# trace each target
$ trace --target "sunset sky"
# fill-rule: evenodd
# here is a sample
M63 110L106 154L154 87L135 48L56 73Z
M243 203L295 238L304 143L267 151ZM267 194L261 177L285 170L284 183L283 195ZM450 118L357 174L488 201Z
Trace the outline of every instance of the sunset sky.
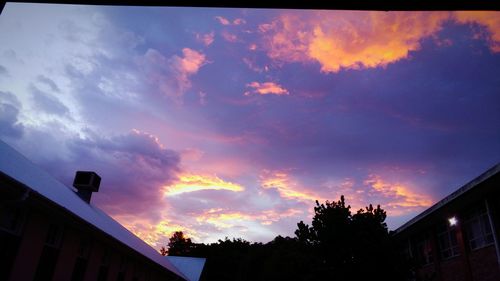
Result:
M165 245L173 231L182 230L196 242L212 242L225 237L239 237L252 241L267 242L279 234L292 236L299 220L310 223L315 200L338 200L343 193L354 211L370 203L379 204L387 211L389 229L395 228L500 161L500 12L385 12L145 7L118 7L7 3L0 18L0 138L70 187L76 170L95 170L102 178L100 192L93 195L92 202L154 247Z

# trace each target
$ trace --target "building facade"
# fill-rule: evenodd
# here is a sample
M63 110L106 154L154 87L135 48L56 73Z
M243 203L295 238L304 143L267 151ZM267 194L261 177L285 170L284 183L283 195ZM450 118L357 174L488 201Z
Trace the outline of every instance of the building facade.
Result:
M466 281L500 281L500 251L499 247L500 205L500 164L495 166L423 212L396 230L395 237L414 269L413 280Z
M188 280L170 261L103 212L91 204L88 190L84 190L84 197L56 180L4 143L0 142L0 280L22 281L27 280L73 280L77 281L90 280L134 281L173 280Z

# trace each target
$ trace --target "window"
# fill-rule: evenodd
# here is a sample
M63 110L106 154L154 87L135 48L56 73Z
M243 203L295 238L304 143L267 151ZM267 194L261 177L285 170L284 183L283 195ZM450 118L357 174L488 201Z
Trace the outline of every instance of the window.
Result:
M36 271L34 280L38 281L47 280L51 280L58 258L59 253L59 249L62 243L63 229L62 225L54 224L50 224L47 232L45 244Z
M467 235L470 248L472 250L484 247L494 243L492 231L490 224L488 215L484 206L481 207L474 210L466 217L465 222L466 233Z
M77 256L73 270L71 281L82 281L84 278L87 267L88 259L90 255L90 247L91 249L90 241L86 238L82 238L80 242L79 248L77 254Z
M437 235L439 246L441 258L448 259L459 255L460 253L457 239L456 228L454 227L450 227L448 223L443 223L438 229L438 235Z
M52 224L48 226L50 227L49 228L47 233L45 245L50 246L56 248L60 248L61 243L62 239L62 228L60 225Z
M416 246L416 250L417 258L418 262L422 265L425 265L433 263L434 259L432 250L432 246L429 234L427 232L426 234L417 239Z
M101 260L101 264L99 268L99 271L97 280L99 281L103 281L107 280L108 273L109 269L110 259L111 253L109 249L105 249L103 252L103 254Z

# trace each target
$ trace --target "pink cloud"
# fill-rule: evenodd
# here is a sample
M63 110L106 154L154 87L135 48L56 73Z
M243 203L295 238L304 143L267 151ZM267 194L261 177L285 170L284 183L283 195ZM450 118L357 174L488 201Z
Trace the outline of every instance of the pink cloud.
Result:
M241 18L236 18L238 19L233 20L233 25L238 25L245 24L246 22L245 20Z
M181 75L186 76L194 74L206 63L206 59L205 55L189 48L182 49L183 57L179 57L175 56L173 62L174 60L174 67Z
M386 210L389 216L399 216L421 211L430 206L434 203L434 199L425 194L418 192L418 189L409 183L393 180L388 176L384 176L380 174L369 174L363 179L346 178L341 180L333 181L329 181L323 185L324 191L322 194L328 194L330 198L338 198L342 195L344 195L348 204L352 206L352 211L355 212L359 209L363 208L369 204L380 204L383 209Z
M225 25L229 25L232 23L229 20L221 16L216 16L215 18L220 24Z
M146 78L153 86L158 88L161 93L174 99L174 101L181 103L182 102L181 98L185 91L191 87L191 82L189 77L197 73L200 68L207 63L206 56L202 53L189 48L182 48L182 56L175 55L169 58L167 58L157 50L153 49L148 49L145 54L137 59L137 63L144 71Z
M208 46L212 44L215 40L215 34L212 30L212 32L204 34L196 34L196 39L197 41L202 43L206 46Z
M244 95L249 95L253 94L264 95L270 94L275 95L288 95L289 91L280 85L273 82L266 82L262 83L256 82L252 82L248 84L247 83L247 87L251 88L251 90L244 93Z
M241 25L246 23L246 21L245 20L241 18L237 18L232 21L231 21L228 19L221 16L216 16L215 19L221 24L226 26L231 25Z
M227 31L223 31L222 30L221 35L223 38L225 40L232 43L237 42L238 42L239 39L238 39L237 35L234 34Z
M387 201L385 205L391 215L399 215L411 212L422 210L432 205L434 202L429 196L420 194L416 192L407 184L385 180L379 175L375 175L371 174L364 182L365 185L372 188L372 191L385 198Z

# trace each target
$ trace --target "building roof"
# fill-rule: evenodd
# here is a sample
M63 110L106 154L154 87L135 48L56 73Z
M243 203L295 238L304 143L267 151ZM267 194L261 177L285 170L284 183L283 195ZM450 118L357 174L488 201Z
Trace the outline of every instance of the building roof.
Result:
M169 260L160 255L157 251L102 211L97 207L85 202L69 187L60 182L5 143L0 140L0 171L25 185L35 192L70 212L126 245L149 259L181 277L187 279Z
M480 184L495 175L500 173L500 163L499 163L469 182L458 189L452 193L429 208L424 211L395 230L395 234L400 233L411 226L422 220L451 202L462 196L465 193L473 189Z
M206 259L204 258L187 257L175 256L164 256L173 264L187 277L188 281L198 281L200 278Z

